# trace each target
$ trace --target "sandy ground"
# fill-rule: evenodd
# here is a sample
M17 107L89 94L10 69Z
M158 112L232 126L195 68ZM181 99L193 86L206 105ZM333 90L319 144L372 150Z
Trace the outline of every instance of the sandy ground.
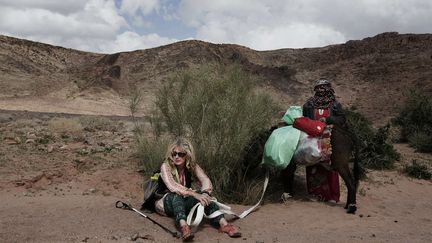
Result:
M277 203L265 204L246 218L234 222L242 231L243 237L239 239L230 239L207 224L197 229L195 242L340 242L355 241L378 242L430 242L432 238L432 205L431 200L432 182L412 180L393 172L375 172L371 176L378 179L363 183L361 187L362 193L357 201L359 207L356 216L344 213L342 202L334 206L318 202L305 201L301 198L296 198L287 203ZM137 238L137 243L150 241L165 242L179 241L148 220L131 211L116 209L113 204L118 200L130 202L138 208L141 196L139 189L141 178L135 174L127 171L118 170L109 172L101 177L106 178L115 174L128 183L125 187L110 188L105 185L103 189L96 187L96 192L84 193L94 186L89 178L97 175L90 175L57 185L46 186L41 190L31 194L19 187L1 189L2 201L0 205L1 224L0 237L2 242L130 242L136 234L144 238ZM174 230L173 221L169 218L159 216L155 214L148 215L165 226ZM245 206L233 205L234 210L241 211ZM136 197L130 200L131 193Z
M73 149L83 145L75 144L56 145L50 150L49 145L33 145L29 143L15 143L7 134L16 129L15 124L22 123L12 116L2 115L2 139L0 155L0 242L181 242L148 220L131 211L114 208L116 200L128 201L138 209L142 198L141 186L143 179L128 156L131 151L127 149L133 142L122 136L122 151L96 157L78 157ZM432 182L408 178L396 170L391 171L371 171L367 180L361 182L358 192L358 212L354 215L346 214L343 208L345 201L345 191L337 206L308 200L303 191L287 203L270 203L266 201L260 208L244 219L234 221L244 235L238 239L231 239L205 223L197 229L194 242L377 242L432 242ZM425 159L431 161L431 156L416 153L406 145L397 143L396 148L403 154L402 162L414 159ZM173 219L152 214L152 218L171 229L175 229ZM235 211L240 212L248 207L241 205L232 205ZM91 164L92 161L101 161L98 165Z

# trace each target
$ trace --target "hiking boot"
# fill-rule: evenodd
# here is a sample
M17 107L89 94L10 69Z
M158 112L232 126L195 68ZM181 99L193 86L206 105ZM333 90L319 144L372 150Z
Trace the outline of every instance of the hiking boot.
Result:
M230 237L234 238L241 237L241 233L239 232L238 231L235 226L231 224L226 224L228 225L222 226L219 228L219 232L223 233L227 233Z
M183 225L185 226L181 226L180 229L182 236L182 240L185 241L189 241L193 239L194 238L194 234L191 231L190 227L187 225Z

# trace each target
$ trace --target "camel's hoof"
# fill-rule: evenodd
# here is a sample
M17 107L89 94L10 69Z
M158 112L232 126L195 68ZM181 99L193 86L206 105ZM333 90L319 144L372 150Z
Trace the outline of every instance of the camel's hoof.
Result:
M355 214L355 213L357 209L356 204L349 204L347 208L347 213L351 214Z
M287 202L290 198L292 198L291 194L289 193L283 193L281 196L281 202L283 203Z

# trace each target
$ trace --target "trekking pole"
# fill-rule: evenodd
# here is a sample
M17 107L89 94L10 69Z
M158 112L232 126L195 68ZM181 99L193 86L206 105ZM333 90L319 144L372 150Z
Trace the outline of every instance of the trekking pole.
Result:
M172 235L173 237L180 238L180 236L178 232L176 230L175 232L167 228L159 223L148 216L144 214L138 210L134 208L129 204L125 203L121 201L117 201L115 205L117 209L118 208L134 211L143 217L148 219L155 224L159 226L166 231Z

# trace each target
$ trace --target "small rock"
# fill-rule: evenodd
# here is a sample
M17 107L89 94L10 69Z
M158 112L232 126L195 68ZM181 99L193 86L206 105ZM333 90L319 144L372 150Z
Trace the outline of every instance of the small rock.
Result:
M362 219L363 215L364 214L359 214L359 218L360 216Z
M87 242L89 239L89 237L85 237L82 241L83 242Z
M376 237L376 235L374 234L372 234L371 237Z
M15 142L15 139L7 138L5 138L5 143L9 145L14 145L18 144L16 140Z
M151 240L149 241L154 241L155 240L153 236L152 235L148 235L149 234L146 235L141 237L142 239Z
M33 133L31 133L27 135L28 140L29 139L36 140L37 138L37 136Z
M33 143L34 145L35 141L34 139L28 139L25 141L26 144Z
M24 186L25 184L25 182L21 181L17 181L15 182L16 186Z
M111 236L111 240L117 240L120 239L116 236Z
M49 146L48 144L47 151L49 153L50 153L54 150L54 146L50 144Z
M137 233L135 233L135 234L131 236L131 241L135 241L139 238L139 234Z
M17 141L15 142L19 144L22 143L22 139L19 137L15 137L14 140Z

